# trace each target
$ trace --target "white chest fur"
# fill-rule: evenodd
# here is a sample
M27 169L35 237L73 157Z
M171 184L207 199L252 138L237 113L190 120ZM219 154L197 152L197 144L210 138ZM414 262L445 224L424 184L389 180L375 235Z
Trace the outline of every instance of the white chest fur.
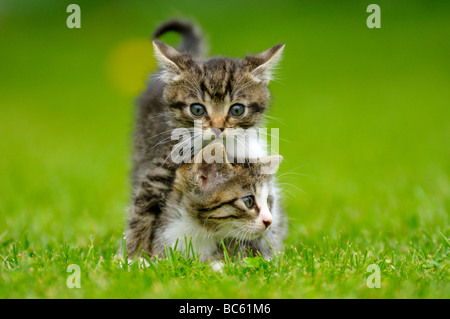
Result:
M200 254L200 261L205 261L209 257L216 252L218 243L218 241L213 234L202 227L184 212L180 212L180 215L173 217L162 232L157 235L160 246L170 247L175 248L179 251L192 257L192 254L190 246L192 244L195 254Z

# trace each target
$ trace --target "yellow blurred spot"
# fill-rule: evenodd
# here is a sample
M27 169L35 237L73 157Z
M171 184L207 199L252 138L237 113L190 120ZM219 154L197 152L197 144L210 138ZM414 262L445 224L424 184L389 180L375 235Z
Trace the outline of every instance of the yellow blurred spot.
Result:
M107 61L107 70L108 76L114 86L124 94L128 96L135 96L141 92L145 87L145 84L150 72L156 70L157 64L153 54L153 49L151 41L146 38L138 38L136 39L130 39L121 43L111 51Z

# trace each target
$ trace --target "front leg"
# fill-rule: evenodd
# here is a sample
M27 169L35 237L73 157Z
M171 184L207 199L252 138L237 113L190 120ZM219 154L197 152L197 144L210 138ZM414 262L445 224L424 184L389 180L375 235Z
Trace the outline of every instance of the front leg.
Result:
M127 251L129 256L131 257L140 250L144 250L148 256L152 256L153 227L158 217L161 213L165 200L166 196L170 189L172 181L170 170L158 169L153 169L151 173L147 174L145 179L140 185L135 193L132 206L130 208L128 227L126 235Z
M223 268L225 264L222 260L215 260L210 262L210 265L213 271L220 273L224 272L223 271Z
M156 214L152 213L144 214L139 214L132 211L128 224L128 228L126 234L126 243L128 256L130 257L134 256L137 251L141 249L145 251L147 255L151 256L152 240L152 229L156 219Z

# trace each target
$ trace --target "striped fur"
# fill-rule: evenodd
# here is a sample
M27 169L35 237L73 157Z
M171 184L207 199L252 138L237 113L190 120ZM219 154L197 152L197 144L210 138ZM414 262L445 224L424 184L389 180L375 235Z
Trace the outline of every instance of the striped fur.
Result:
M179 51L159 41L154 41L155 53L160 63L160 69L151 79L146 90L139 99L136 120L132 180L133 193L129 213L129 220L127 232L127 250L130 255L134 255L141 248L149 252L153 238L153 226L160 216L166 204L167 197L172 189L176 170L180 166L171 160L171 152L176 142L171 140L171 131L176 128L192 128L196 119L190 112L190 104L201 103L207 110L207 114L201 118L204 132L210 132L216 129L258 127L269 104L270 97L267 85L270 78L270 71L278 59L284 46L278 45L260 54L246 57L240 60L222 57L215 57L208 59L202 59L201 55L204 51L202 38L197 27L182 21L168 21L155 30L154 39L169 31L176 31L182 35L182 42ZM229 107L236 103L245 105L245 113L239 118L228 115Z
M286 219L280 205L278 193L274 183L274 175L262 174L262 161L256 163L234 164L227 163L197 164L183 164L177 171L172 191L167 198L166 205L161 216L156 222L150 256L164 256L165 251L170 247L189 253L186 243L191 242L195 252L200 255L201 260L217 261L223 259L224 255L222 240L230 257L237 251L244 257L250 254L255 255L259 253L267 259L273 258L273 253L282 249L282 244L287 232ZM264 225L261 213L264 208L269 208L271 219L271 226ZM250 208L244 204L243 197L252 196L255 200L255 205ZM204 175L207 169L208 181L214 187L207 187L200 177ZM262 234L269 241L270 245L260 236Z

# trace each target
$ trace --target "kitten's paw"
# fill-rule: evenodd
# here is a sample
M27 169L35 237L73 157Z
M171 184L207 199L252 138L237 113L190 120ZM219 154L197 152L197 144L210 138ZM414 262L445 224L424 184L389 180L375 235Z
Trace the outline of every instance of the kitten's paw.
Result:
M128 259L127 264L128 268L127 266L128 271L130 271L130 266L136 263L138 263L138 267L142 269L150 266L150 264L145 258L139 257L135 259ZM118 260L119 266L123 268L123 264L122 260Z
M150 266L150 264L145 258L141 257L140 256L137 260L139 264L139 267L142 268L146 268Z
M224 263L221 261L213 261L215 262L211 262L211 264L210 264L213 270L217 272L222 273L223 271Z

